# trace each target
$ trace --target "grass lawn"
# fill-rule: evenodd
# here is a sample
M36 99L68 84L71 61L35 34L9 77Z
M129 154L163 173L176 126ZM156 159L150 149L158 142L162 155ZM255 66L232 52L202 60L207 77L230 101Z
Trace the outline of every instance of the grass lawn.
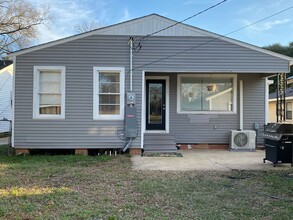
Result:
M130 156L98 156L94 157L86 156L5 156L5 148L0 147L0 184L0 219L134 219L267 219L292 219L293 213L293 177L289 174L293 173L293 169L282 171L241 171L235 170L227 172L213 172L199 171L177 172L131 171Z

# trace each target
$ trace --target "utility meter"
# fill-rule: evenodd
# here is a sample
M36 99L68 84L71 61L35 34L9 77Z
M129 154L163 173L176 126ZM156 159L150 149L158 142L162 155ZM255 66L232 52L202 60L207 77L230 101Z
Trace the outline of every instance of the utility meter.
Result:
M136 100L135 93L131 92L129 93L127 93L127 104L132 105L134 105Z

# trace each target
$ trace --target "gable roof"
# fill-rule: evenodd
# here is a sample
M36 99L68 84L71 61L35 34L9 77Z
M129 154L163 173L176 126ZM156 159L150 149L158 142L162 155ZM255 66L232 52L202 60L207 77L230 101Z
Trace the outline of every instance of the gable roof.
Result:
M203 36L216 38L234 44L254 50L263 53L289 61L289 65L293 65L293 58L283 55L240 41L210 32L190 25L184 24L160 15L156 14L151 14L149 15L116 24L103 27L87 32L68 37L54 41L42 44L25 49L20 50L13 53L9 54L9 57L13 57L53 46L65 43L94 35L116 35L139 36L144 36L153 33L169 26L174 24L174 26L158 33L153 36Z
M288 87L290 88L287 88L285 93L285 97L288 98L292 99L293 97L293 87ZM277 97L277 92L275 92L270 94L269 93L269 97L270 101L275 101Z

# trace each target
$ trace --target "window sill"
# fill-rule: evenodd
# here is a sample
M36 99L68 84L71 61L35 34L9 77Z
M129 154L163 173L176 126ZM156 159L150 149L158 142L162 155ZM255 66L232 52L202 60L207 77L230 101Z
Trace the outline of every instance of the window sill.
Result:
M211 112L201 111L194 112L182 111L178 112L177 110L177 114L185 114L194 115L199 114L197 115L204 114L211 114L209 115L216 114L237 114L237 112L227 112L215 111Z
M34 121L35 119L38 120L64 120L65 118L65 116L61 116L49 115L44 116L38 115L37 116L33 116Z
M124 117L122 116L103 116L105 117L101 116L103 117L99 116L97 116L92 119L94 120L107 120L116 121L114 120L119 121L120 119L120 121L124 120Z

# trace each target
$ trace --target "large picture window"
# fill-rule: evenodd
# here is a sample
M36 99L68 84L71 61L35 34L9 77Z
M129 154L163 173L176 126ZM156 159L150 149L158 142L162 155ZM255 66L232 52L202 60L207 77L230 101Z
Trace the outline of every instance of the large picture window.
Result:
M124 68L110 67L112 68L106 67L94 67L94 110L93 108L94 114L94 119L123 119L124 115Z
M55 66L34 66L34 103L33 118L46 119L61 119L65 118L65 67Z
M236 85L236 75L222 75L210 74L208 75L200 75L196 76L192 75L178 75L178 104L177 109L179 113L213 113L217 112L222 113L236 112L235 103L236 105L236 93L234 92Z

